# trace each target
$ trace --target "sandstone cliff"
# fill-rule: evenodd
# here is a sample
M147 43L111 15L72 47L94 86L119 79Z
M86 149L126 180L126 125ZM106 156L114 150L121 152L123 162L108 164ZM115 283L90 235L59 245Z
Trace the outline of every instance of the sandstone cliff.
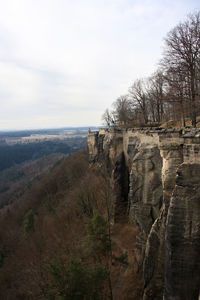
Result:
M128 215L130 222L137 227L137 237L135 253L135 269L139 272L143 272L144 280L144 292L143 299L198 299L199 293L199 261L198 252L200 248L200 201L199 197L200 183L200 129L188 129L184 130L174 129L147 128L143 129L125 129L109 128L94 132L90 132L88 136L88 146L90 161L94 163L104 163L109 168L115 193L115 219L116 223L122 215Z

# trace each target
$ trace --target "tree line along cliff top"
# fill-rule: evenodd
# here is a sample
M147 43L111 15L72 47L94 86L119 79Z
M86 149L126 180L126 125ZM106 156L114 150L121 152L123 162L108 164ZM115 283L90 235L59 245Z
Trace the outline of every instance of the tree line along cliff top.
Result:
M188 126L199 127L200 103L200 11L191 14L171 30L164 39L164 48L158 69L152 75L147 78L140 78L135 80L128 90L127 94L119 96L114 102L111 109L106 109L102 117L105 124L109 125L113 120L118 123L124 126L129 125L138 127L151 123L159 125L162 124L166 127L183 127Z

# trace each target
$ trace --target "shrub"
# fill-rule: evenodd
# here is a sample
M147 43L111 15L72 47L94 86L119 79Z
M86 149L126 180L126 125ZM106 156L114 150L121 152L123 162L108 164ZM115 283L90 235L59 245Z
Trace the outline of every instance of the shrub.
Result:
M24 219L24 234L26 238L30 232L31 231L35 230L34 229L34 215L32 209L31 209L25 214Z
M111 248L111 243L109 235L108 224L101 215L97 212L96 211L93 217L93 218L88 221L87 230L87 235L85 241L87 247L90 253L93 257L99 261L101 261L103 257L107 255Z
M69 258L65 265L57 261L47 264L48 271L51 276L51 281L47 289L46 296L47 299L52 300L58 299L61 300L82 300L80 299L89 300L101 300L104 288L104 283L108 276L108 272L104 266L99 264L92 266L85 266L80 260L73 258Z

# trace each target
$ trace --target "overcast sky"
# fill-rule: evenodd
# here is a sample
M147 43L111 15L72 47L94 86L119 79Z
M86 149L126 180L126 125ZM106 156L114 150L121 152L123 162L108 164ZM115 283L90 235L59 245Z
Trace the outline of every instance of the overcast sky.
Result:
M109 108L119 95L125 94L135 79L151 75L156 69L162 52L163 40L169 30L179 23L189 13L200 9L199 0L64 0L0 0L0 101L1 105L0 114L0 129L42 128L49 127L102 125L101 117L106 108Z

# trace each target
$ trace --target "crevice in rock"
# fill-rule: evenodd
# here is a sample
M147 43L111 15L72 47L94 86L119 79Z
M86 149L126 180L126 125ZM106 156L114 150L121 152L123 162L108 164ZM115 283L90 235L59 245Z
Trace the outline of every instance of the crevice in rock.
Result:
M115 222L118 222L123 219L123 218L128 216L128 204L129 184L129 174L125 159L124 152L122 152L119 156L115 164L113 172L113 176L114 186L113 186L115 197L115 211L114 218Z

